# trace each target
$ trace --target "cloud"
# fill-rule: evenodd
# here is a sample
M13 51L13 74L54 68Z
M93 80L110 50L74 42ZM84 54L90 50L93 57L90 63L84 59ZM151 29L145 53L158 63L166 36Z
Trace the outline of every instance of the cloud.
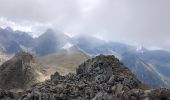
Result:
M31 30L35 31L34 33L39 30L44 29L46 27L50 27L61 30L68 33L72 35L83 34L92 35L100 37L104 39L123 42L133 44L141 44L148 47L153 46L157 46L163 48L170 49L170 39L169 41L170 33L170 19L169 21L170 13L169 11L170 7L170 1L168 0L108 0L51 0L0 0L0 17L6 18L9 21L15 23L13 26L17 23L20 27L25 26L30 26L28 29L31 27ZM34 29L40 26L38 30Z
M29 33L31 35L34 37L37 37L43 33L45 32L43 31L45 31L49 28L51 28L51 24L46 24L48 23L44 24L36 22L26 22L26 21L21 23L17 23L13 21L7 20L6 18L0 17L0 27L2 28L11 27L14 31L18 30Z

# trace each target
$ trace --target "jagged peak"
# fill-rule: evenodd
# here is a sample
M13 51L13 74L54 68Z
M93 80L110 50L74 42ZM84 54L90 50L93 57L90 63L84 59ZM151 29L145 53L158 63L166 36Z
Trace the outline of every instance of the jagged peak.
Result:
M56 35L59 34L64 34L64 33L58 30L55 30L51 28L50 28L46 30L44 34Z
M39 38L43 38L41 37L46 38L58 38L63 36L67 37L67 35L66 35L60 31L51 29L52 28L50 28L46 30L43 34L38 37Z
M34 62L34 58L32 54L29 53L24 51L21 51L17 53L14 57L15 59L19 59L25 61L26 62L30 62L28 63L33 62Z
M50 28L46 30L45 33L54 33L54 30Z

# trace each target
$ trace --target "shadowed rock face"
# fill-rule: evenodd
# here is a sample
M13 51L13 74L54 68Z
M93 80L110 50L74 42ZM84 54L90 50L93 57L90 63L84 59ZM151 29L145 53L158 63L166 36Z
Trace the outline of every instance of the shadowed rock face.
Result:
M35 80L36 73L34 69L31 65L31 64L34 60L33 61L33 56L25 52L20 52L17 54L11 59L6 62L0 66L0 88L5 89L23 89L30 85L34 83L36 79Z

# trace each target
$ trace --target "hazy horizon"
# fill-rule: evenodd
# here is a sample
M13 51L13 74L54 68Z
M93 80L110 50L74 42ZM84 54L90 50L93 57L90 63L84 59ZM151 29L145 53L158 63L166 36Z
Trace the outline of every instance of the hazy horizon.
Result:
M166 0L142 0L138 1L134 0L127 0L129 1L123 0L76 0L72 1L66 0L42 0L12 0L14 1L8 0L0 0L0 27L10 27L15 30L19 30L23 31L28 32L34 36L37 36L43 33L46 29L51 28L55 30L59 30L72 36L80 35L84 35L95 36L101 39L108 41L115 41L133 45L141 45L147 47L158 48L162 48L168 50L170 49L170 39L169 41L170 33L170 20L168 19L170 15L169 8L170 1Z

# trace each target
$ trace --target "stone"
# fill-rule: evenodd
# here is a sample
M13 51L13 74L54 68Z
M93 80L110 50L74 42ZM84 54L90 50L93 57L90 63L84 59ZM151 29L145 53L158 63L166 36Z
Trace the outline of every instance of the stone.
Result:
M95 79L96 83L100 83L105 82L106 78L104 75L99 75L95 77Z
M116 86L115 94L117 95L118 94L122 92L123 86L122 84L118 83Z
M112 75L108 81L109 86L110 85L114 85L115 81L115 75Z

